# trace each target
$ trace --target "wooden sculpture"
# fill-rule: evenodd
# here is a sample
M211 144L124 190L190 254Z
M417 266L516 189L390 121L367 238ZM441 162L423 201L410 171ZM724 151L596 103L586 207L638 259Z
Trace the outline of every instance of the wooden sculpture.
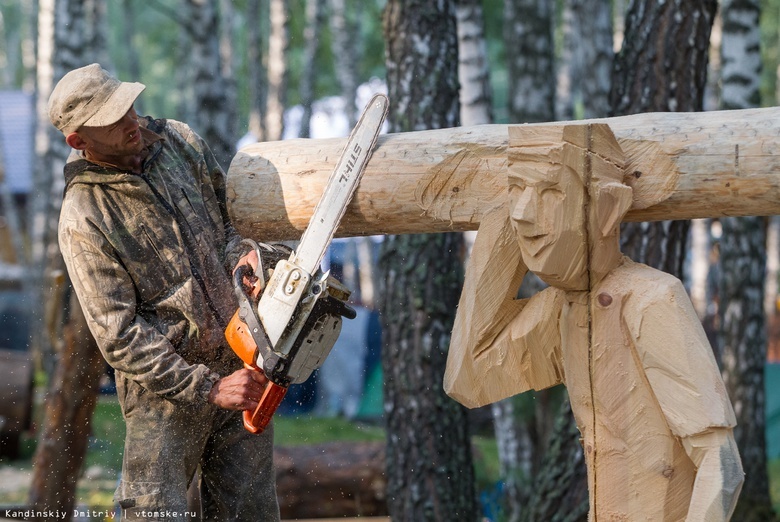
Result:
M619 249L619 224L632 204L632 188L625 184L625 159L616 138L606 124L553 126L521 126L509 128L508 203L483 217L469 263L453 333L444 384L447 393L466 406L476 407L531 389L539 390L563 382L567 387L587 462L591 520L720 521L730 518L743 482L741 463L732 433L735 417L709 343L680 280L622 256ZM528 299L515 300L520 283L529 270L551 286Z
M478 230L455 322L444 385L450 395L471 408L526 391L564 383L568 389L588 465L591 521L729 520L743 482L742 467L732 432L736 420L707 339L681 283L675 278L625 258L619 251L619 223L629 221L780 214L780 108L698 113L652 113L574 123L478 126L382 135L337 236ZM265 240L296 239L308 223L316 201L345 139L262 142L239 151L229 169L226 189L231 217L240 234ZM551 286L527 300L514 299L526 272L532 271Z

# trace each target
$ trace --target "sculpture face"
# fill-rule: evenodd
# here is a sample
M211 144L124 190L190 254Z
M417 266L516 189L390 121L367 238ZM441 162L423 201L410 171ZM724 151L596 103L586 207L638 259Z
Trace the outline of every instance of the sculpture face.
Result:
M510 216L525 263L531 271L552 286L568 290L585 290L588 286L586 257L587 251L587 235L585 231L585 195L584 188L576 172L561 164L546 168L530 160L524 168L515 168L509 178L509 194Z

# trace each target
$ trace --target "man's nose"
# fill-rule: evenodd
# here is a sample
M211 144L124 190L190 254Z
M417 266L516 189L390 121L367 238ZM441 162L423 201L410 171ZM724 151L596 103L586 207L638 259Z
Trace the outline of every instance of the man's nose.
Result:
M138 119L136 114L133 110L129 110L123 117L121 121L122 125L126 127L131 130L135 130L139 125Z

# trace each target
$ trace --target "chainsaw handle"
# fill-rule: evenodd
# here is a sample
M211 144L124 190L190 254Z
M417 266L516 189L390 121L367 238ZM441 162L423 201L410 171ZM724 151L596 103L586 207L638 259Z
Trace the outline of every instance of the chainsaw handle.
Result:
M269 381L259 402L254 412L246 409L243 413L243 421L245 429L254 434L262 433L270 422L273 415L282 401L286 393L288 388L283 386L278 385L272 381Z

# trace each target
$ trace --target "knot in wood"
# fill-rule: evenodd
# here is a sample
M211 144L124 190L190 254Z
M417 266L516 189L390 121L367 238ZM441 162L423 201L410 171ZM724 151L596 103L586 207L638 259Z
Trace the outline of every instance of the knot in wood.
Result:
M613 300L612 296L606 293L602 293L597 296L598 303L602 306L606 307L611 304Z
M674 473L674 468L669 466L668 466L666 467L665 467L662 473L663 476L668 479L671 479Z

